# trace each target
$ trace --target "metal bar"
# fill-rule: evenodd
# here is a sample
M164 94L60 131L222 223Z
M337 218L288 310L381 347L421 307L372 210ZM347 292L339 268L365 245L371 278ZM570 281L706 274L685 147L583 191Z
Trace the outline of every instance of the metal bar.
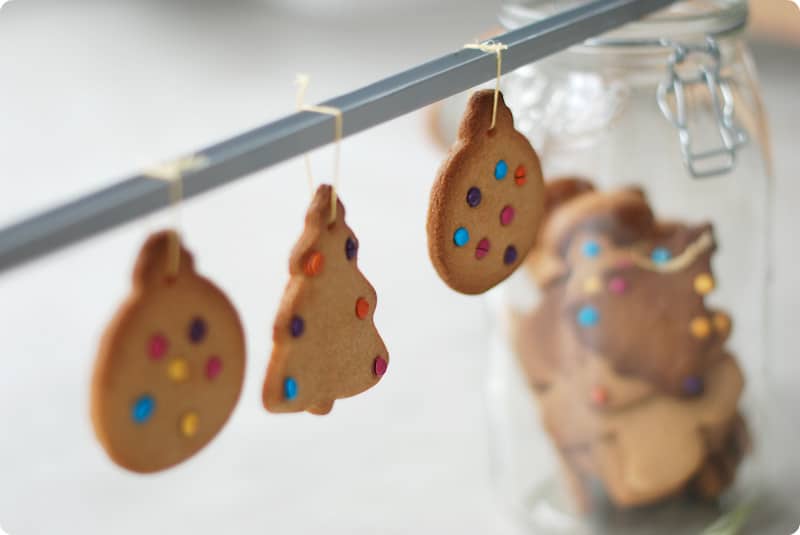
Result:
M0 230L0 272L11 268L169 205L170 201L170 184L140 174L130 177L94 193ZM323 103L342 110L345 137L405 114L489 80L495 76L495 55L468 49L460 50ZM333 117L301 111L197 152L208 164L183 176L183 198L189 198L234 180L331 142ZM494 39L509 46L502 56L505 73L654 12L671 4L676 0L595 0L583 6L569 10L507 33Z

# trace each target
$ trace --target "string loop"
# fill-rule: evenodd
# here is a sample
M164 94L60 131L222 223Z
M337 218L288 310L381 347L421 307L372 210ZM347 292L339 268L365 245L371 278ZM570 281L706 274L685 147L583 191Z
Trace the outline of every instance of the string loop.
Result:
M170 240L167 265L167 275L171 278L177 277L180 266L180 216L178 208L183 199L183 174L205 167L208 162L207 157L200 155L189 155L167 162L161 163L145 171L143 175L149 178L168 182L170 189L170 204L173 210L174 226L173 239Z
M466 44L463 48L472 49L476 49L488 53L495 53L497 59L496 66L497 64L496 82L494 94L492 117L491 125L489 129L490 131L494 129L496 124L496 119L500 88L500 81L502 74L502 51L508 49L507 45L491 40L481 43Z
M333 116L335 120L334 129L334 140L335 144L334 151L334 170L332 184L331 207L329 224L333 223L336 219L337 213L337 192L339 183L340 151L341 140L343 136L343 114L341 110L337 108L329 106L317 106L304 104L305 94L310 81L309 77L304 74L298 74L296 78L296 83L298 87L297 98L297 109L301 111L309 111ZM309 186L313 195L313 180L309 155L305 152L304 159Z

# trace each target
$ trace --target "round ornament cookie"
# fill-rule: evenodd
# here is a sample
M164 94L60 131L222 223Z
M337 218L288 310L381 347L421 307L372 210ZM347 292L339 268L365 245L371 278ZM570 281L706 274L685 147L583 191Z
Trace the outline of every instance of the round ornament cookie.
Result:
M377 302L377 293L357 267L358 240L345 221L345 209L337 198L335 217L331 222L331 186L322 184L317 191L306 216L304 231L292 252L289 265L290 278L276 317L273 333L273 348L263 388L263 405L270 412L292 412L307 411L314 414L326 414L331 410L335 400L356 395L376 385L386 372L389 362L388 352L374 324L373 317Z
M517 269L532 247L544 212L544 186L539 158L526 137L514 128L512 114L500 94L498 98L496 126L489 130L494 104L494 91L484 90L472 95L459 131L458 140L439 172L432 189L427 224L429 254L435 269L446 284L456 291L467 294L481 294L508 277Z
M169 264L178 238L173 232L160 232L149 237L140 253L134 270L132 290L104 332L95 365L91 394L91 415L97 437L113 461L131 471L145 473L160 471L186 460L208 444L221 429L234 409L242 388L245 364L245 343L241 322L231 302L213 283L195 272L191 254L181 246L177 273L169 277Z

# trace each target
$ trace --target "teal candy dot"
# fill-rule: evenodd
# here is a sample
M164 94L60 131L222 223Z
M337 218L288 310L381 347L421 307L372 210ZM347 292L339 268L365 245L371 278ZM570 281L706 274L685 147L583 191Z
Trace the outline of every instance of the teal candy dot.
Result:
M601 248L599 244L595 241L591 240L584 243L583 248L583 255L589 258L594 258L598 256L601 252Z
M136 401L133 406L131 416L134 422L138 424L146 423L151 418L155 408L155 402L152 396L148 395L141 395Z
M494 173L496 179L501 180L505 178L507 174L508 168L507 163L503 160L499 160L496 165Z
M580 326L585 327L590 327L594 326L598 324L600 318L599 313L594 307L590 306L585 306L578 311L577 320Z
M470 237L467 229L463 227L459 227L454 233L453 240L456 246L461 247L465 246L469 241Z
M295 379L291 377L287 377L284 382L284 397L288 400L292 400L297 397L298 389L297 383Z
M672 259L672 255L670 251L663 247L658 247L652 251L651 256L652 260L657 264L663 264L670 261Z

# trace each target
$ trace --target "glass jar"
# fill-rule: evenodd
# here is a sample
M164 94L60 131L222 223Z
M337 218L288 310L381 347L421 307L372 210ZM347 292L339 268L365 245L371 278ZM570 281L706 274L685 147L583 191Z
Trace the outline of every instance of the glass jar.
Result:
M755 526L771 515L762 508L768 482L781 467L767 440L771 410L765 400L768 327L767 319L771 186L767 132L753 64L741 34L748 14L745 0L696 0L680 2L658 14L506 75L502 86L519 130L528 136L540 155L548 184L547 213L534 250L514 277L488 294L496 324L488 373L495 478L499 489L535 533L699 533L712 526L734 534L744 525ZM500 20L509 30L581 2L506 0Z

